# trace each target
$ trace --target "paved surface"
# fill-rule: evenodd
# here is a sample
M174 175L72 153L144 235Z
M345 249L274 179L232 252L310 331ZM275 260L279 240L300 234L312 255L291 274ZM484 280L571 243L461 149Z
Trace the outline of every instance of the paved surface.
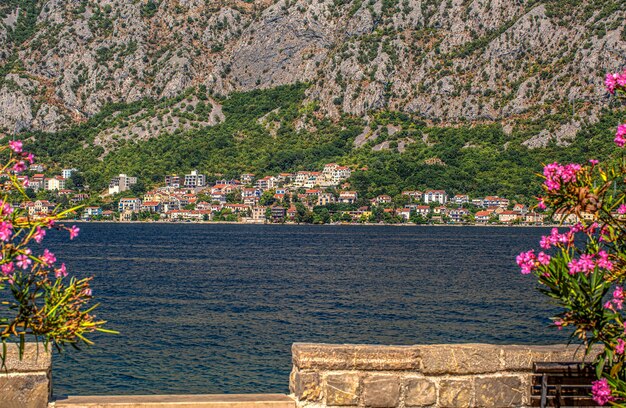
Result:
M295 402L291 397L281 394L233 394L231 395L160 395L138 396L81 396L57 397L52 406L56 408L154 408L242 408L246 407L257 408L295 408Z

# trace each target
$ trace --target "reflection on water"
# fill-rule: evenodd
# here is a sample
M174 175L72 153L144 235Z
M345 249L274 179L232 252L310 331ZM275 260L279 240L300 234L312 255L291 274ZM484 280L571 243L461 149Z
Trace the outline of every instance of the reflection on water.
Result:
M65 235L51 235L49 245L74 273L95 275L94 292L101 303L100 317L110 320L109 327L123 332L119 336L96 335L97 346L54 358L54 394L109 394L287 392L291 344L296 341L395 344L462 342L519 343L550 343L566 341L566 335L547 327L550 310L544 299L534 290L532 278L520 276L514 263L516 253L536 245L544 230L525 228L430 227L280 226L141 224L83 224L80 238L68 243Z

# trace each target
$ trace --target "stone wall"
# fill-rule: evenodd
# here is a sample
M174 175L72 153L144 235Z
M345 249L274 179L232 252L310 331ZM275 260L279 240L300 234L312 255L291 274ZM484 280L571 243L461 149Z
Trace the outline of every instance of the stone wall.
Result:
M476 344L395 346L309 344L296 342L292 347L293 368L290 378L290 388L298 407L371 407L376 408L443 407L518 407L530 405L531 374L533 362L548 361L582 361L584 351L573 345L529 346Z
M0 408L47 408L51 393L51 356L41 344L27 343L23 358L19 358L18 349L15 344L8 344L5 366L0 371Z

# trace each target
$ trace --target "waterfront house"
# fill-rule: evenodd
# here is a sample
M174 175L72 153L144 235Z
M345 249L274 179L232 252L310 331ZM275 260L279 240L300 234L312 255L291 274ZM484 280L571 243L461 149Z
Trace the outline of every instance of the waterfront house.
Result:
M141 211L146 211L152 213L159 213L161 210L161 203L158 201L148 201L142 203L140 209L141 207Z
M266 213L267 207L265 206L257 206L252 208L252 216L251 218L253 222L264 222L266 219Z
M424 217L427 217L431 212L431 207L426 205L417 205L419 206L415 206L414 209L417 215Z
M520 213L521 215L525 215L528 211L527 207L523 204L518 204L520 203L516 204L515 204L512 210L513 211Z
M447 203L448 199L446 192L442 190L428 190L423 194L423 199L426 204L434 203L445 204Z
M85 207L82 217L83 219L87 220L92 218L96 216L102 216L103 214L101 207L93 206L88 206L90 207Z
M498 218L499 222L506 223L511 223L515 221L521 220L523 219L522 215L518 212L514 211L510 211L506 210L508 211L502 211L498 214Z
M267 176L257 180L255 186L258 188L263 191L266 191L275 187L277 183L277 179L275 177L271 176Z
M391 196L387 195L380 195L370 201L374 205L388 204L392 202L392 200Z
M336 199L334 195L330 193L322 193L318 195L317 205L319 206L323 206L337 202L336 201Z
M501 207L499 208L506 209L509 205L510 201L507 199L496 196L488 196L483 199L483 206L486 207Z
M297 208L293 205L291 205L287 210L286 214L288 219L292 221L294 220L297 215Z
M464 208L459 208L455 209L450 209L447 214L451 221L455 223L457 223L464 222L469 215L470 214L469 210L468 210Z
M222 208L229 209L234 213L241 213L246 211L250 209L250 207L244 204L225 204Z
M286 209L281 206L275 205L271 207L271 213L272 221L275 222L283 222L286 216Z
M481 211L477 211L474 217L475 218L475 222L480 224L484 224L488 223L494 213L493 211L485 210Z
M186 174L184 178L184 186L187 188L200 188L206 186L206 176L197 172L197 170L193 170L190 174Z
M140 211L142 202L140 198L123 198L119 200L118 208L118 212L122 213L127 212L135 213Z
M61 173L63 179L70 179L73 173L78 172L78 169L74 168L69 168L71 169L63 169Z
M108 191L109 195L111 195L123 192L129 190L131 186L137 184L137 177L129 177L125 174L119 174L119 176L112 178L110 182Z
M411 208L407 207L405 207L396 210L396 215L404 219L405 220L409 220L411 213Z
M469 197L468 195L458 194L451 199L451 203L458 205L463 205L469 203Z
M358 199L358 195L356 191L341 191L339 197L339 201L340 203L351 204L355 204Z
M181 177L177 175L166 175L165 178L165 183L166 187L177 188L181 187Z
M60 176L54 176L56 177L46 179L46 185L45 189L49 191L56 191L61 190L65 188L65 179Z
M533 212L529 212L525 214L524 221L528 224L533 224L537 225L539 224L543 224L545 218L545 214Z
M248 185L252 184L253 180L254 180L255 174L251 173L244 173L243 175L242 173L240 177L242 185L243 184Z

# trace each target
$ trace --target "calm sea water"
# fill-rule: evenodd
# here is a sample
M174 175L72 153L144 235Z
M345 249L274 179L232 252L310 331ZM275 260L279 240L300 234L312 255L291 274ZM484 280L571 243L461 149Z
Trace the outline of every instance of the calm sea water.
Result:
M566 341L566 335L548 327L551 308L535 290L532 278L520 276L513 258L518 252L536 246L545 230L532 228L299 226L140 224L81 224L82 235L73 242L66 241L67 234L53 234L48 243L75 274L95 275L94 292L101 304L98 316L109 321L108 327L121 331L121 335L94 335L97 344L80 352L71 351L54 359L53 384L56 395L114 394L287 392L291 363L290 346L294 342L402 344L475 342L544 344Z

